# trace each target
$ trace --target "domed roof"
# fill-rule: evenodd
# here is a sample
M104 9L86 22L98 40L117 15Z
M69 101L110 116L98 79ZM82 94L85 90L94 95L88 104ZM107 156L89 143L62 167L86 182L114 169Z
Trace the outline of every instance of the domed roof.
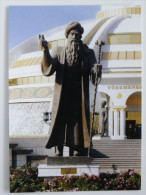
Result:
M88 46L94 50L96 58L98 54L98 49L95 43L97 40L101 40L105 43L102 47L101 52L101 63L103 67L102 81L99 88L104 86L105 84L119 82L122 84L126 81L122 78L131 79L135 83L139 82L141 70L140 59L141 61L141 34L140 11L140 7L135 7L123 7L119 8L115 7L108 10L103 10L97 14L97 18L93 20L83 21L80 22L84 29L84 33L82 39ZM9 56L9 63L10 67L9 74L9 101L13 109L15 103L41 103L44 111L51 109L50 104L52 101L55 79L55 75L48 77L43 76L41 70L42 51L39 44L39 37L38 35L31 38L10 51ZM66 42L65 36L64 34L66 26L60 26L43 33L47 41L51 51L57 45L65 46ZM37 132L42 134L42 121ZM93 96L94 91L91 85L91 96ZM11 124L15 130L15 126L16 126L11 119ZM20 128L17 127L16 135ZM35 132L31 129L32 135ZM29 133L29 127L26 133ZM28 110L30 105L25 109ZM40 107L38 108L43 112ZM14 134L14 129L12 134Z
M106 10L107 11L116 10L114 13L119 13L118 16L112 16L86 21L82 21L80 22L84 29L84 33L82 38L84 43L88 44L89 47L94 49L96 55L97 57L97 47L95 44L96 40L102 40L105 44L102 48L102 53L101 60L103 64L103 68L107 71L108 68L120 67L128 67L131 65L128 65L129 61L126 61L126 65L122 60L118 61L119 62L115 61L116 57L116 50L120 58L122 59L123 52L125 51L124 43L128 51L127 56L134 55L135 57L133 61L134 66L139 66L138 62L135 58L140 58L141 31L140 16L140 8L136 6L137 7L132 7L110 8L110 10ZM10 51L10 62L9 82L11 86L18 86L23 84L23 88L26 84L27 85L41 84L48 83L48 80L42 75L40 65L42 58L42 53L41 49L39 45L39 40L38 36L35 36ZM66 25L58 27L51 30L44 32L45 37L49 44L50 50L57 45L65 46L66 42L64 32ZM107 62L106 57L110 52L111 56ZM124 10L128 10L130 14L126 15ZM130 54L133 50L133 45L135 50L134 54ZM105 11L106 7L102 7L103 10L101 12ZM19 56L15 62L12 61L18 56ZM54 82L54 78L49 80ZM123 10L122 12L118 9Z

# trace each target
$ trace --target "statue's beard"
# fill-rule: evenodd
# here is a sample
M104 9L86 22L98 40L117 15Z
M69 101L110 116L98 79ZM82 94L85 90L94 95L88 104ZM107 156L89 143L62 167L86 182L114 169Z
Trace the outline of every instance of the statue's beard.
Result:
M81 50L82 42L80 41L76 42L78 41L71 40L73 41L68 41L66 48L66 57L67 65L70 66L76 66L80 63L81 59Z

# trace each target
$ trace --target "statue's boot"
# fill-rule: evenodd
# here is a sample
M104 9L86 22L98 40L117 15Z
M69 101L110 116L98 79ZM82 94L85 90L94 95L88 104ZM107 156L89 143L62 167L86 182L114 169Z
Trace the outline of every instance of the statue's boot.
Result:
M71 147L69 147L69 156L80 156L80 154L77 148Z
M63 156L63 146L58 146L57 148L59 152L59 153L54 156Z
M77 152L73 155L76 156L81 156L79 152Z
M78 156L88 156L88 148L80 148L79 153L78 151Z
M88 148L79 148L69 147L69 156L88 156Z
M74 156L74 148L73 147L69 147L69 156Z

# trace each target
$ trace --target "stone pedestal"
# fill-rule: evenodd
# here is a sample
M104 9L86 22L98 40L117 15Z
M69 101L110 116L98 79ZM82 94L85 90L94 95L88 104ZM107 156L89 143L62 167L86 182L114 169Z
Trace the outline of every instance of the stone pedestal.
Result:
M101 139L101 135L96 135L92 137L92 140L100 140Z
M107 136L95 135L97 136L93 136L92 139L93 140L110 140L110 138L111 137Z
M47 164L43 164L38 166L38 177L53 177L69 175L68 176L76 175L78 176L83 174L94 175L99 175L99 165L91 163L92 159L93 158L87 157L48 157Z

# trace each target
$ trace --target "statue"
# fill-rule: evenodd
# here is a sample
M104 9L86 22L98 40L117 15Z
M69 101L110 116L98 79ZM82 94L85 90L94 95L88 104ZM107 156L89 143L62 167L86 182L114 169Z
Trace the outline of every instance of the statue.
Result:
M106 101L102 101L101 104L101 106L99 114L98 130L98 134L100 134L102 136L104 136L104 134L106 130L107 126L106 128L107 122L107 112Z
M69 153L70 157L74 155L74 151L76 151L78 156L87 156L88 147L90 147L90 130L89 95L89 76L92 83L95 83L96 74L101 78L101 66L97 64L97 63L93 49L89 49L87 45L83 44L81 39L83 34L84 30L79 22L72 22L67 25L65 31L65 35L68 40L67 44L64 48L59 46L54 49L50 55L48 44L43 35L40 35L40 43L43 48L43 58L41 67L42 71L45 76L50 76L56 72L52 112L52 119L49 134L49 139L46 145L47 149L57 146L59 152L57 156L63 156L63 146L67 146L70 148Z

